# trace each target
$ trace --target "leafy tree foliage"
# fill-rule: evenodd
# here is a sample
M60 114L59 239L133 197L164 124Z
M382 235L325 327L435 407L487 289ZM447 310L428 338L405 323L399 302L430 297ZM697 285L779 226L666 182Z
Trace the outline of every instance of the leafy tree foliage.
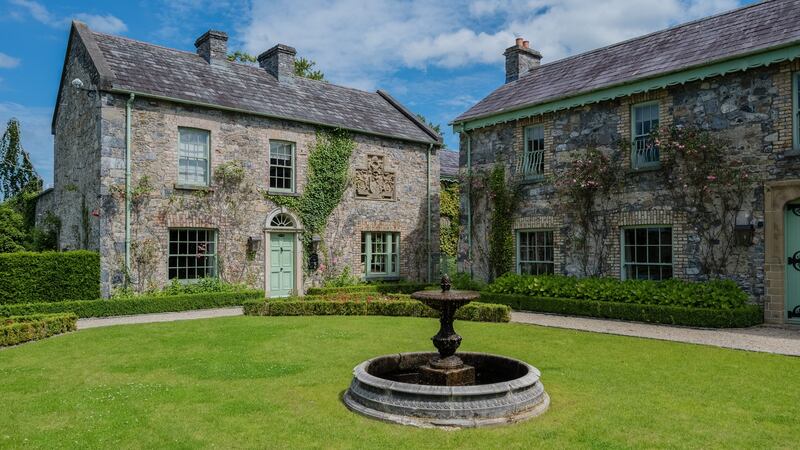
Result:
M421 114L416 114L417 118L421 121L427 125L438 134L441 135L442 133L440 124L435 124L427 120L427 118Z
M8 203L2 203L0 206L0 253L4 253L22 251L26 248L21 244L25 241L26 235L24 224L23 216Z
M300 57L295 60L294 72L296 76L302 77L314 80L322 81L326 81L324 74L321 70L315 70L316 63L313 61L303 57ZM257 63L257 58L249 53L239 50L237 50L227 55L229 61L251 64Z
M42 182L35 170L28 154L21 146L20 126L18 119L12 118L9 122L0 142L0 197L7 199L15 196L25 191L40 191Z

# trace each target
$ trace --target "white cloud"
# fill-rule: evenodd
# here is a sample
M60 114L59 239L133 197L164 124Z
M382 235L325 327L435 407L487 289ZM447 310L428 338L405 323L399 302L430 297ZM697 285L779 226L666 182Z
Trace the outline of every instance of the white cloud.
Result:
M13 68L17 67L20 63L20 59L10 56L4 53L0 52L0 68Z
M90 29L103 33L117 34L126 32L128 28L124 22L112 15L108 14L104 16L102 15L98 15L79 13L74 16L74 18L87 24Z
M12 118L17 118L21 126L22 147L31 154L31 159L39 175L43 177L46 185L52 185L53 177L53 138L50 131L52 108L48 107L31 107L9 102L0 102L0 136L5 131L8 120Z
M50 12L45 6L38 2L31 0L10 0L11 4L28 13L32 18L41 23L54 28L61 28L70 24L73 18L84 22L92 29L100 32L111 33L121 33L127 31L127 25L120 19L110 14L102 15L83 13L77 13L71 16L65 17L59 17Z
M469 66L477 63L502 64L502 51L512 44L515 36L524 36L543 54L546 62L664 28L678 23L736 7L737 0L606 0L600 3L581 0L484 0L441 2L410 0L401 4L387 0L364 2L354 0L297 2L289 0L279 0L275 2L254 1L249 12L241 15L249 19L240 27L240 37L247 51L255 55L279 42L297 47L299 54L317 61L318 65L332 81L351 85L372 86L402 67L423 69L430 66L452 68Z

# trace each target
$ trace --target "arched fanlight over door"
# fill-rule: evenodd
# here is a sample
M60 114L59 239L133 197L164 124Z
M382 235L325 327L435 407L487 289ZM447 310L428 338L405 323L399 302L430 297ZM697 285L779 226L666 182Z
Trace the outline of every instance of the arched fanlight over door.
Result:
M270 227L283 228L291 228L295 226L294 222L289 214L283 213L279 213L273 217L270 223Z

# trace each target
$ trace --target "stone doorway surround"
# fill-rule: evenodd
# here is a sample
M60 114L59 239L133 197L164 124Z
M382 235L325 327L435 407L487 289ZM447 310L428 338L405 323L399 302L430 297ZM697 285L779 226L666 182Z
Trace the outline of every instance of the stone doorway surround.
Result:
M786 325L785 273L786 267L784 217L785 209L787 204L800 198L800 180L785 180L765 183L765 263L766 293L764 302L765 322L769 324Z
M263 247L264 251L264 289L266 298L270 298L270 255L271 233L285 233L294 234L295 251L294 266L294 288L293 295L298 296L302 296L304 292L303 287L303 252L302 237L303 227L301 222L298 217L285 207L281 207L273 210L267 215L264 225L264 243ZM272 226L273 220L278 214L284 214L292 218L293 226L284 226L278 227Z

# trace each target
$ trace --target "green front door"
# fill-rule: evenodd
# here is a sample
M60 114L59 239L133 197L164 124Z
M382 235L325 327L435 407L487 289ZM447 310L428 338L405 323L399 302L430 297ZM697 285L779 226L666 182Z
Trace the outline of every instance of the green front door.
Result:
M270 297L284 297L292 294L294 287L294 233L271 233L270 238Z
M800 204L788 205L785 214L785 223L786 261L786 284L785 288L786 296L786 309L787 319L791 322L800 323Z

